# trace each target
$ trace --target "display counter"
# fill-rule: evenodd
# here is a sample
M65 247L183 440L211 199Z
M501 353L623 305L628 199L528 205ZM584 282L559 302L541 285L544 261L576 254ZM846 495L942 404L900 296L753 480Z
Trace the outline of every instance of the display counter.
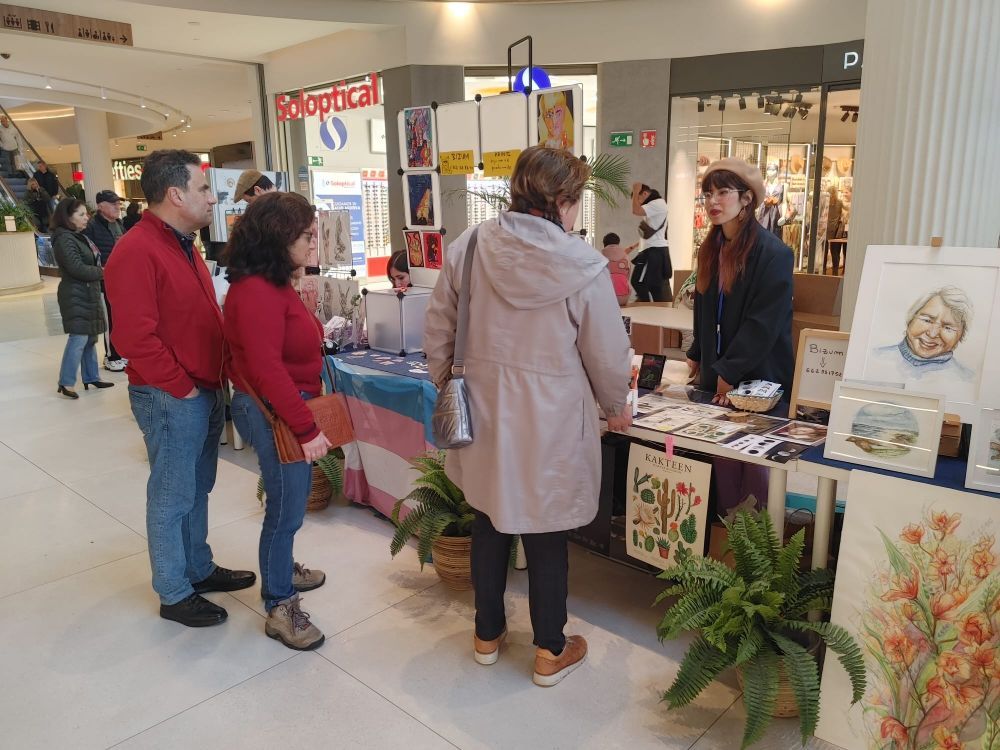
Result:
M41 287L42 283L39 272L34 232L0 232L0 295L14 294L33 290Z

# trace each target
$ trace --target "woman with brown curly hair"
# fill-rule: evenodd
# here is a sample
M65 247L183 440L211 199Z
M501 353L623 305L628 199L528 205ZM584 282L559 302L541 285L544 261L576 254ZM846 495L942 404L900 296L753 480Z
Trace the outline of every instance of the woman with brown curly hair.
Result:
M290 282L294 273L305 265L316 244L315 213L307 200L298 194L278 192L258 196L236 224L227 247L230 288L225 303L225 334L231 354L231 376L236 388L231 407L236 428L256 452L267 496L259 550L262 593L268 613L264 632L292 649L307 650L321 646L324 636L300 607L298 592L317 588L325 582L325 574L294 564L292 550L295 533L302 525L311 484L312 462L325 455L332 445L315 423L305 401L320 394L322 328L317 318L307 310ZM268 418L257 401L286 422L299 439L306 461L286 464L280 463Z
M447 455L446 471L476 511L472 529L472 570L476 609L473 658L482 665L494 664L507 631L503 600L512 535L519 534L528 560L530 612L536 650L533 682L544 687L554 685L583 662L588 647L582 636L565 636L568 567L567 530L588 524L596 516L601 467L599 422L595 394L612 429L623 430L631 423L631 407L626 406L630 375L629 346L605 258L572 231L590 168L566 150L534 146L521 153L511 179L511 209L467 232L451 243L426 314L424 346L432 376L439 387L451 375L460 288L467 256L472 261L465 378L470 396L474 442Z

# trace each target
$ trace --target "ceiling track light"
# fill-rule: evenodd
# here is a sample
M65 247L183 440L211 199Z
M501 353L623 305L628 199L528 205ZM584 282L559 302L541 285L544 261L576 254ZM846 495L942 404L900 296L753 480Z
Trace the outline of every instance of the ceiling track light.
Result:
M804 107L800 107L798 111L800 118L804 120L808 117L809 113L809 109Z
M858 121L859 113L855 111L852 115L851 119L852 123L856 123Z
M763 96L758 95L757 100L757 105L758 109L763 109L765 105L765 100Z
M698 102L697 106L697 110L700 114L705 112L705 103L703 99L699 99Z
M747 104L746 100L744 96L740 96L738 101L740 110L746 110L747 106Z
M794 103L801 103L803 100L803 94L801 93L796 93L796 94L794 98Z
M784 117L789 118L793 118L798 110L794 107L790 106L786 108L783 114Z
M720 96L718 108L720 112L724 112L726 107L726 101L725 97Z

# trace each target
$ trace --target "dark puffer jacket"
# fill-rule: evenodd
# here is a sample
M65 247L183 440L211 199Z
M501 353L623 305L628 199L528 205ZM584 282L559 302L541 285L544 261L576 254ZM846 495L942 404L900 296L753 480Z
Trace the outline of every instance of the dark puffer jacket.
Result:
M69 334L96 335L106 332L106 323L101 298L101 283L103 272L86 238L80 233L57 227L51 233L55 258L62 275L57 294L64 332Z
M106 267L116 242L123 235L125 230L120 220L110 222L98 213L93 216L83 233L93 242L100 252L102 266Z

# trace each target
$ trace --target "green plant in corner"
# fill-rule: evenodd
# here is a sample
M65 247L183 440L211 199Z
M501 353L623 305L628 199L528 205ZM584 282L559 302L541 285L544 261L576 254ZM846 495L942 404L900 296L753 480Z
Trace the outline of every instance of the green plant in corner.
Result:
M315 466L321 470L329 482L332 494L337 494L343 490L343 463L345 457L342 448L338 447L330 451L326 455L315 462ZM262 506L266 494L263 477L259 476L257 485L256 496Z
M24 203L20 201L13 201L8 198L0 198L0 216L14 216L17 232L34 232L36 219L31 209ZM0 231L3 231L2 221L0 221Z
M394 506L391 517L396 529L390 547L391 556L395 557L403 548L411 537L419 536L418 555L422 567L429 557L432 545L439 536L466 537L471 536L471 529L474 518L473 511L465 499L464 493L446 476L444 468L444 452L425 454L414 459L410 462L420 473L414 488L406 498L398 500ZM401 509L407 500L412 506L409 513L401 520Z
M789 682L798 708L803 745L814 734L819 714L819 673L816 651L808 649L809 640L822 641L838 656L851 681L854 704L864 696L866 678L863 657L857 642L845 629L827 622L812 622L807 615L812 611L829 611L833 594L833 573L827 570L799 571L805 543L805 530L800 530L783 547L767 514L742 511L726 526L735 560L735 570L714 559L687 556L658 576L674 583L657 597L655 604L672 597L679 597L667 611L657 629L661 642L693 630L697 636L688 650L675 680L663 697L671 709L689 704L723 670L733 665L742 671L747 718L741 748L745 748L760 739L769 725L779 689L779 674Z

